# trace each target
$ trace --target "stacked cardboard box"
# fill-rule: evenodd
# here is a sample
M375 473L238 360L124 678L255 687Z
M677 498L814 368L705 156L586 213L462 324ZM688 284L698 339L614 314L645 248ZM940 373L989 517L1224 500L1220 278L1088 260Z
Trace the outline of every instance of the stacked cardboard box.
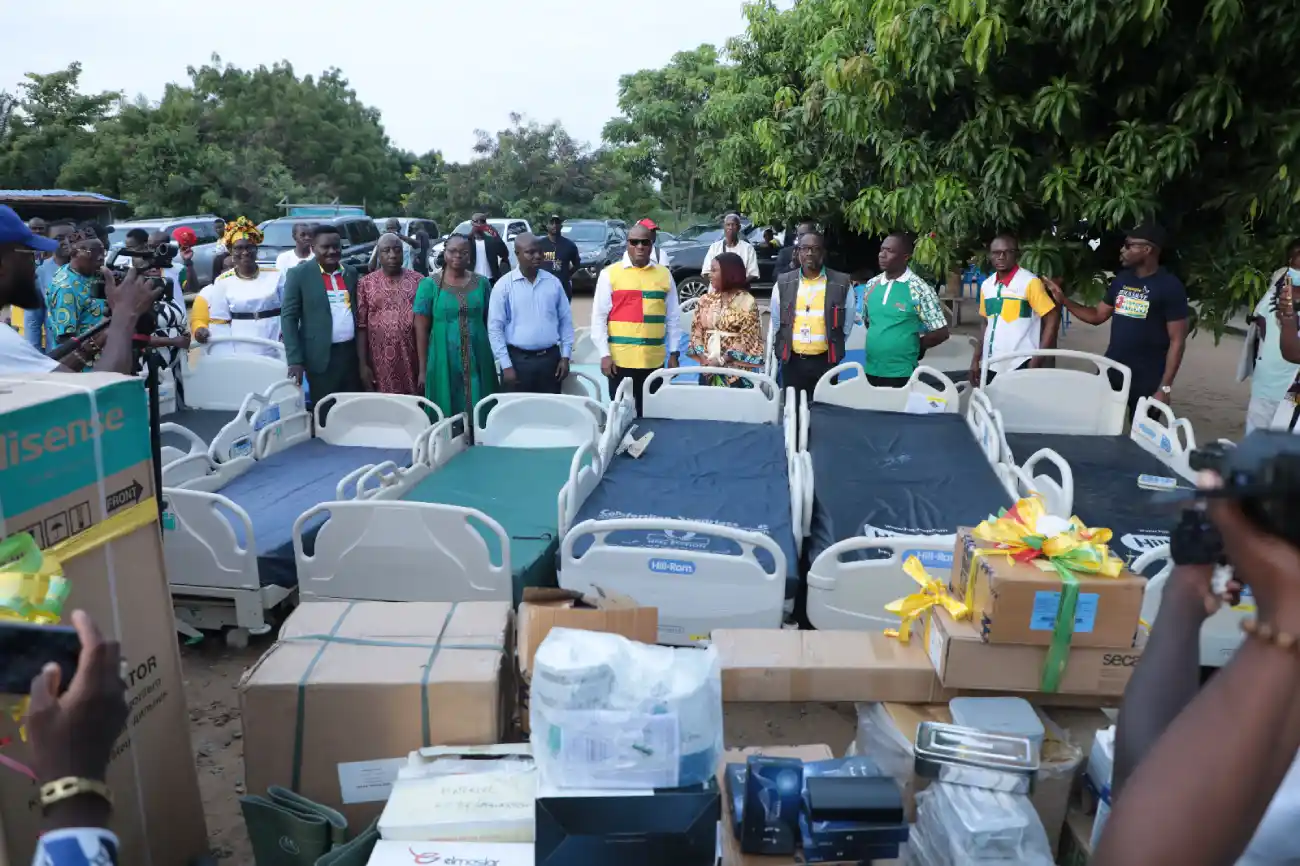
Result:
M0 380L0 538L27 532L49 559L58 559L71 591L62 611L86 610L109 638L119 641L127 668L128 727L113 749L107 781L116 799L112 827L122 843L122 863L181 864L207 853L208 844L189 733L189 723L169 590L164 567L152 462L146 396L141 379L101 373ZM36 784L8 770L0 774L0 863L29 863L42 825ZM13 720L6 713L0 720L6 755L25 764L31 758Z

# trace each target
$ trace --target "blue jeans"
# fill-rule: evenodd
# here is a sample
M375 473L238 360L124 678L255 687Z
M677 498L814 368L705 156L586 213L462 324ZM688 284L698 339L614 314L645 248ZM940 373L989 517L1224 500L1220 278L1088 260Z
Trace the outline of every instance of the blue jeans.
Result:
M43 345L42 339L45 331L46 309L42 308L33 310L24 310L24 336L29 343L38 349L42 349Z

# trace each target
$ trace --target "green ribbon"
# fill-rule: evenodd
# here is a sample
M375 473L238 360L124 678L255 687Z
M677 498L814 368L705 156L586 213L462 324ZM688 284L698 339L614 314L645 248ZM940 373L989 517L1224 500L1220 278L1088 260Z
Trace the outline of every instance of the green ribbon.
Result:
M1040 690L1045 693L1053 693L1057 691L1067 663L1073 635L1079 590L1077 579L1068 566L1056 559L1047 559L1060 578L1062 585L1052 636L1040 681Z

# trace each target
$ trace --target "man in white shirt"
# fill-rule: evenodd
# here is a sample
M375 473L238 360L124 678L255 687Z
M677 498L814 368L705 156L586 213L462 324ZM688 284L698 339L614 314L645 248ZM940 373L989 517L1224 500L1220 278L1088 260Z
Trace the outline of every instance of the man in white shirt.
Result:
M756 252L751 244L740 237L741 221L738 214L730 213L724 218L723 225L724 237L711 245L703 261L702 268L702 276L708 277L715 257L723 252L733 252L740 256L745 264L747 274L751 283L759 278L760 274Z
M292 229L292 235L295 245L293 249L285 250L278 255L275 262L275 267L280 275L281 288L287 271L306 261L313 258L312 242L315 225L310 223L296 223Z
M123 312L110 319L108 327L87 345L74 338L63 345L72 349L62 363L44 355L9 326L0 325L0 376L28 375L55 372L77 372L86 358L100 352L95 364L95 370L134 374L132 347L135 323L139 316L151 308L153 299L148 283L132 274L119 285L114 282L110 272L106 272L106 292L111 309ZM16 305L24 309L41 309L45 304L37 285L34 253L56 251L59 241L36 236L11 208L0 204L0 307Z
M608 378L611 399L616 396L618 387L624 379L630 379L638 417L642 412L644 384L651 373L667 364L670 368L678 366L681 335L680 316L676 286L667 268L649 261L654 240L652 231L638 223L629 232L628 249L629 263L619 261L603 270L596 284L590 332L591 341L601 356L602 373Z

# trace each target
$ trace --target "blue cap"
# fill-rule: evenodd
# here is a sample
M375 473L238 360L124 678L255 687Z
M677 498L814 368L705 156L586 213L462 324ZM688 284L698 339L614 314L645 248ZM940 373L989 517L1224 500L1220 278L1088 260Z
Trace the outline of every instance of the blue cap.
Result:
M55 252L59 246L59 241L35 235L12 208L0 204L0 244L19 244L40 252Z

